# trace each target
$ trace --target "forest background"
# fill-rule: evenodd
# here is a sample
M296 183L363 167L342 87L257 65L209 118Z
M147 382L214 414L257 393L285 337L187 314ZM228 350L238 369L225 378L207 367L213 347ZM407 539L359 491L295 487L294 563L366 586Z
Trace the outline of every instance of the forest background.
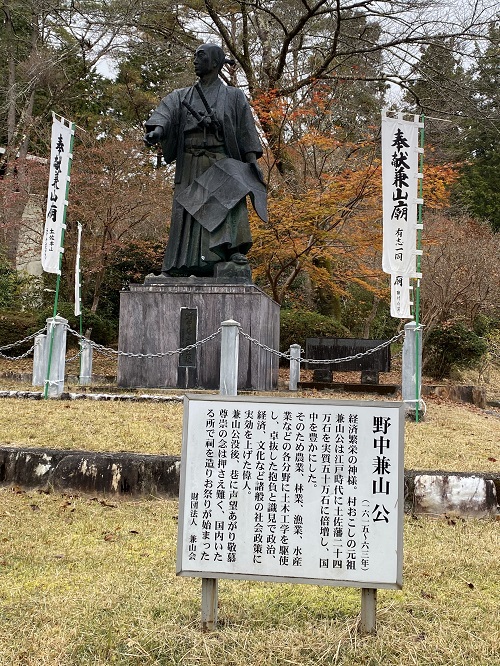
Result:
M422 301L426 369L439 377L498 352L500 336L500 146L500 16L497 3L487 0L438 1L434 0L276 0L271 2L226 0L3 0L0 45L0 340L4 345L38 329L51 314L55 275L31 275L25 271L34 245L41 247L53 111L78 124L70 189L60 309L71 321L77 221L83 224L82 255L84 325L96 342L116 343L120 290L159 269L168 231L172 193L172 166L161 165L161 156L142 145L143 124L165 93L193 83L192 56L200 42L219 43L237 64L222 71L226 83L243 88L253 106L266 149L262 164L268 184L269 223L252 217L254 244L249 256L255 282L282 306L282 348L314 335L390 338L404 323L389 316L389 277L381 272L382 219L380 157L380 111L384 108L425 115L424 215Z

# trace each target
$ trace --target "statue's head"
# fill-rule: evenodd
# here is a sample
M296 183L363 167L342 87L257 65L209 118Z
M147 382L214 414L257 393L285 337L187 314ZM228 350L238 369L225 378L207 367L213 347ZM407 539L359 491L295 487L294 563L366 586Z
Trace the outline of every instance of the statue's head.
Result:
M220 72L226 60L225 54L221 47L214 44L203 44L196 49L194 60L195 71L198 76L202 76L214 70Z

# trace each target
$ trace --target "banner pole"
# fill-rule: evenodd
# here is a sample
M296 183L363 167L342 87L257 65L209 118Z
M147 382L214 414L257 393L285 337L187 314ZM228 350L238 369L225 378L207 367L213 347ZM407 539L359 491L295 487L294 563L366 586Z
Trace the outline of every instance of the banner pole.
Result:
M74 123L70 123L71 133L68 165L68 169L66 181L65 196L65 200L63 212L63 222L61 232L59 259L59 268L56 280L56 286L53 311L53 319L57 316L62 267L62 260L64 245L66 224L67 206L70 182L69 179L72 163L72 157L74 142L74 137L75 127ZM44 387L44 399L48 399L49 384L53 352L53 346L55 330L55 326L52 326L49 347L46 381Z
M415 421L419 423L419 412L421 389L421 382L420 353L420 332L419 328L420 324L420 278L417 278L415 293L415 313L416 335L415 343L416 353L416 380L415 384L416 388L416 400ZM419 133L419 148L422 150L419 154L419 172L422 176L419 180L418 196L421 201L423 198L423 172L424 156L423 152L425 135L425 117L423 114L419 117L422 124ZM417 250L422 250L422 244L423 204L419 202L417 216ZM421 254L419 251L416 256L416 270L419 275L421 272Z

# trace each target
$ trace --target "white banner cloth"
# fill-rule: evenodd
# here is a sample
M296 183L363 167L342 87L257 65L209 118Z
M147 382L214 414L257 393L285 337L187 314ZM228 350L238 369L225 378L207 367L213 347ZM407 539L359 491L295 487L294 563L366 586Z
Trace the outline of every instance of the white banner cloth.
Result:
M78 226L78 233L77 246L75 266L75 292L74 297L75 301L74 306L74 312L75 316L79 316L81 313L81 283L80 260L81 243L82 229L82 225L79 221Z
M72 156L72 138L74 134L74 126L71 122L68 127L64 118L59 119L53 114L53 120L51 140L51 155L47 205L41 259L43 270L50 273L60 274L60 255L63 250L61 242L67 203L67 188Z
M382 177L383 199L383 254L382 267L384 272L395 275L416 277L417 211L417 205L423 201L418 198L418 178L423 176L418 172L419 153L423 151L418 146L419 129L423 126L416 115L413 121L403 120L401 113L395 118L387 117L385 109L382 113Z
M391 275L391 304L390 313L393 318L412 319L411 305L413 304L411 296L413 289L410 283L410 278L407 276L395 275Z

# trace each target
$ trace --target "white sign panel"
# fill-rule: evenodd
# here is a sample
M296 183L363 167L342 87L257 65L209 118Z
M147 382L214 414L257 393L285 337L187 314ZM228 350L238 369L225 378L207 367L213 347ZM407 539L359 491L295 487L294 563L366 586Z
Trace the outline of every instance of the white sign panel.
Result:
M74 124L68 126L63 118L59 119L53 116L53 120L51 140L51 156L48 191L46 214L41 258L43 270L50 273L60 274L60 255L63 250L61 245L62 231L64 227L65 211L67 204L67 187L72 156L72 138L74 134Z
M423 126L416 115L414 121L403 120L401 113L396 118L388 117L384 111L382 117L382 176L383 198L383 255L382 268L386 273L416 277L417 213L417 205L423 201L418 198L418 178L423 176L418 171L419 154L421 150L418 146L419 129Z
M189 576L238 578L348 586L401 588L402 580L403 456L404 413L402 403L284 399L189 395L185 399L177 568L178 574Z

